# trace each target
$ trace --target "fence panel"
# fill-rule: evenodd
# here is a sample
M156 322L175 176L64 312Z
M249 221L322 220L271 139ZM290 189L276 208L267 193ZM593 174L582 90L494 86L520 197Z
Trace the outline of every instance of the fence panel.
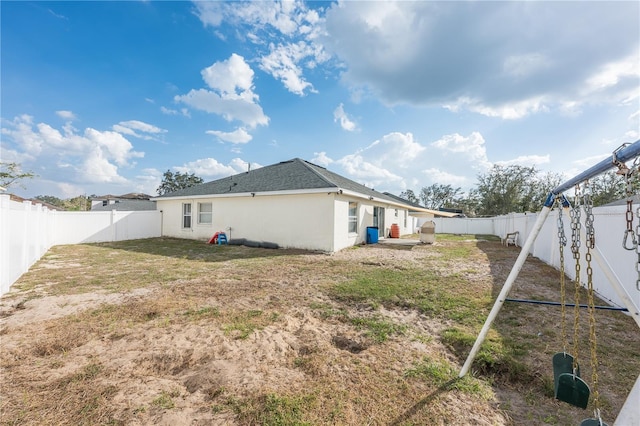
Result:
M142 211L124 212L120 211L102 212L67 212L51 211L38 204L34 205L30 202L17 202L10 200L10 195L0 194L0 295L7 293L12 284L54 245L114 241L145 238L160 237L162 216L161 211Z
M640 292L636 287L638 276L636 269L637 255L635 251L625 250L622 246L623 235L626 228L625 216L626 206L613 206L611 207L598 207L593 209L596 240L596 245L636 306L640 308ZM436 233L446 233L491 234L504 238L508 232L519 232L518 244L522 245L526 240L537 218L537 213L528 213L518 214L513 213L492 218L494 233L484 232L490 227L477 219L457 218L436 218ZM560 261L558 241L558 210L556 209L550 213L529 253L555 268L560 268ZM600 297L618 306L623 306L623 302L610 284L600 266L595 261L592 263L594 288ZM565 213L563 219L567 245L564 249L565 255L565 272L571 279L575 279L575 263L571 250L571 228L569 215ZM583 236L580 253L582 263L581 283L586 284L586 269L584 262L586 251ZM582 218L582 228L584 231L584 213Z

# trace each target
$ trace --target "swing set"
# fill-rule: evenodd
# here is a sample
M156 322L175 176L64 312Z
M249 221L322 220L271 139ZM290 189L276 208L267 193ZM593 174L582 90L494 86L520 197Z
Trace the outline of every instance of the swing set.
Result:
M459 378L467 374L504 302L520 302L561 306L562 351L555 354L552 359L555 398L574 406L586 409L591 398L594 412L593 418L583 420L580 426L607 426L601 418L598 384L595 309L606 309L627 311L640 328L640 311L596 245L593 209L589 179L615 167L625 179L627 200L626 225L622 245L627 250L633 250L638 253L636 290L640 291L640 223L634 232L632 200L633 186L632 178L640 181L640 139L632 144L626 144L617 149L611 156L554 189L550 192L533 228L522 247L520 253L495 302L460 372ZM560 303L513 299L507 297L547 217L554 206L558 208L557 230L560 261ZM596 306L594 302L593 273L592 262L594 258L626 308ZM591 388L580 375L579 356L579 321L581 308L587 308L589 323L589 339L591 373ZM572 256L575 262L574 303L566 303L565 261L564 250L568 242L564 227L563 210L569 210L571 236L570 247ZM640 393L640 375L622 409L640 420L635 400ZM580 304L582 264L581 252L585 252L587 304ZM573 307L573 340L570 354L568 347L567 324L567 311L569 307ZM563 193L573 188L575 193L572 204ZM624 162L634 160L633 168L628 168ZM630 418L622 419L622 410L617 421L628 422ZM640 219L640 206L635 213ZM584 211L584 221L580 218Z

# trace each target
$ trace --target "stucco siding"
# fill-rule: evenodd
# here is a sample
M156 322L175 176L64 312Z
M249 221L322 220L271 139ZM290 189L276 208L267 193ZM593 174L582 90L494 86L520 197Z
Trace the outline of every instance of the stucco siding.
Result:
M334 195L322 194L264 195L222 198L201 198L190 200L158 200L158 209L164 211L163 226L163 235L172 237L208 240L216 231L225 231L233 240L242 238L253 241L275 243L282 247L325 251L329 252L334 251L333 242ZM197 224L197 204L212 202L212 224ZM182 227L182 203L192 203L192 226L189 230Z

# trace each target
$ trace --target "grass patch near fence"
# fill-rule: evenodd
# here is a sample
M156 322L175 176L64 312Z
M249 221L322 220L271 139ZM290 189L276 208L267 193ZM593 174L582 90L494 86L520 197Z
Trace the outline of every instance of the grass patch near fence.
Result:
M165 238L115 243L55 247L21 278L3 306L0 355L3 423L12 424L155 424L175 422L177 417L189 424L353 425L368 424L578 424L586 413L553 400L552 354L562 348L559 331L560 309L514 304L505 305L472 367L472 374L458 380L458 373L518 253L487 236L437 234L436 243L400 250L382 245L363 246L329 255L292 250L274 250L232 246L211 246L203 242ZM640 370L640 341L634 321L618 312L597 313L601 397L605 419L611 424ZM514 298L551 299L557 294L558 272L534 259L528 259L514 288ZM590 383L588 356L588 317L583 314L579 326L583 375Z

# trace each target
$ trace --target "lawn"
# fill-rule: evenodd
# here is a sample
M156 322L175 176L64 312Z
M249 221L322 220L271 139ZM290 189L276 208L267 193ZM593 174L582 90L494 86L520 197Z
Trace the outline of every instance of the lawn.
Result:
M371 245L354 247L331 255L294 250L278 250L231 246L212 246L200 241L161 238L114 243L55 246L0 299L0 420L1 424L218 425L375 425L470 424L505 425L536 424L575 425L592 413L553 399L552 355L563 350L560 307L505 304L469 375L461 380L456 377L519 251L502 246L495 237L438 235L434 245L402 246ZM599 395L604 420L612 424L640 372L640 332L632 319L619 312L597 311ZM511 297L559 301L559 272L531 257L524 266ZM591 384L588 319L584 310L578 322L582 377ZM573 341L573 312L568 310L569 352Z

